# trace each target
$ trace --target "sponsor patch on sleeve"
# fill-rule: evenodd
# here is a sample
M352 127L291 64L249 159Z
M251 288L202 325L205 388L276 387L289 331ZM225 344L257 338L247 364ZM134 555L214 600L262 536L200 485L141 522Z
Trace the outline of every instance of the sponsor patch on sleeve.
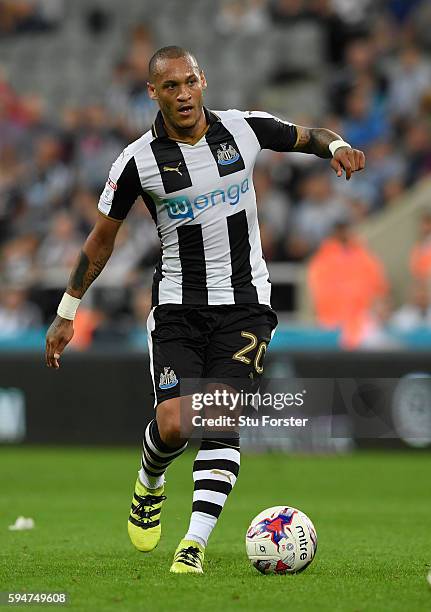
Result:
M108 178L104 189L100 197L99 202L99 209L106 214L108 213L113 201L114 195L117 188L117 184Z

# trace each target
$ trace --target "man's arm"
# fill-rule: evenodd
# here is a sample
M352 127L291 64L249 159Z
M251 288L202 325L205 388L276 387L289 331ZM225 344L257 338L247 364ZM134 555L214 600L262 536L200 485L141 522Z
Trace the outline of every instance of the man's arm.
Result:
M97 222L87 239L71 273L66 291L69 296L81 299L88 288L104 268L113 250L116 236L121 225L118 221L99 215ZM58 361L62 352L73 337L73 321L57 315L46 335L46 363L48 367L59 368Z
M112 254L116 236L121 225L118 221L100 215L92 231L89 235L77 260L71 273L66 291L74 297L81 299L88 288L101 272Z
M345 171L347 180L349 180L354 172L362 170L365 166L365 156L363 152L346 146L341 146L336 149L333 156L330 150L329 145L334 142L338 141L342 144L342 138L333 131L323 128L309 128L301 126L296 126L297 134L297 138L296 143L293 148L294 151L313 154L322 158L332 158L331 162L331 166L337 174L337 176L342 176L343 170Z
M293 124L279 119L265 112L259 111L249 111L243 116L255 135L261 148L281 152L295 151L313 154L323 158L332 158L331 165L338 176L342 176L343 169L346 173L346 179L350 179L353 172L361 170L365 167L365 157L363 152L352 148L344 142L341 137L334 132L324 128L309 128ZM330 143L334 143L332 147L333 151L329 148Z

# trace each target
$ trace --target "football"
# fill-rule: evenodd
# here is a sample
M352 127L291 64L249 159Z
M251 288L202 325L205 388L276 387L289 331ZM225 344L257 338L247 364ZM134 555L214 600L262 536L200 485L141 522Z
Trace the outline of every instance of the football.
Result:
M295 508L287 506L274 506L263 511L256 516L251 523L246 533L246 551L252 565L260 572L264 574L293 574L305 570L311 563L317 551L317 535L313 524L306 514Z

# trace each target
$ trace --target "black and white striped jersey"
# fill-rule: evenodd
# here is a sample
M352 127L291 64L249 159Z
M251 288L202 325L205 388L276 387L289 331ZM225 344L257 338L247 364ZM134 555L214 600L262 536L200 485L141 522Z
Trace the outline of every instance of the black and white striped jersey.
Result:
M263 112L230 110L214 112L204 109L209 127L204 136L194 145L171 140L167 135L160 111L150 131L126 148L112 166L108 180L99 201L99 209L102 214L117 220L123 220L140 194L154 219L161 242L161 259L155 270L153 282L153 306L165 303L207 305L255 303L270 305L270 281L261 246L252 174L257 155L262 148L288 152L294 147L297 137L296 127Z

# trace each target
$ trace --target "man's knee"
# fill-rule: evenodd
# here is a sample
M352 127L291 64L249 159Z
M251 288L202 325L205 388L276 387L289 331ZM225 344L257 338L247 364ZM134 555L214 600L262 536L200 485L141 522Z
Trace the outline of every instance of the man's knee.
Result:
M173 398L175 399L163 401L157 408L157 422L161 440L167 445L174 448L181 445L186 441L187 437L184 437L184 433L181 426L181 421L180 402L179 398Z

